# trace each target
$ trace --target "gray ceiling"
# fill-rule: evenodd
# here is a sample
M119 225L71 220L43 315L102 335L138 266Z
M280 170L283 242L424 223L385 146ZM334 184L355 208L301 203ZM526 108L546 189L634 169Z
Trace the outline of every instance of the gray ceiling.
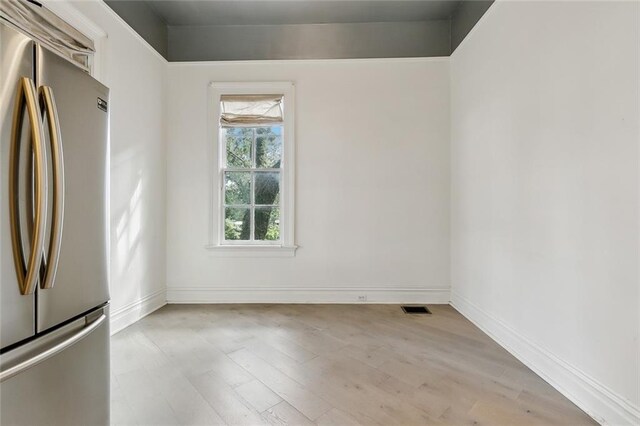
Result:
M264 59L303 59L446 56L452 53L489 7L494 0L258 0L105 0L107 4L169 61L259 60Z
M344 1L327 0L287 1L251 1L247 0L223 1L162 0L164 1L145 1L170 26L235 25L271 25L294 24L350 23L423 21L448 19L460 2L459 0L408 1L398 0L394 1L368 0Z

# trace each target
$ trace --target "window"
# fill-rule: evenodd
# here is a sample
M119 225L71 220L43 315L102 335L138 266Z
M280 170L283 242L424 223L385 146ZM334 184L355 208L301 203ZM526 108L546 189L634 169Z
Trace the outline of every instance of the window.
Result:
M217 208L213 215L214 234L210 248L238 253L246 249L253 253L278 251L293 254L295 250L293 243L293 85L289 83L212 83L214 119L213 134L218 167L214 184Z
M248 242L280 242L280 210L279 199L281 183L282 125L274 125L267 127L221 127L221 141L225 146L225 164L222 170L223 176L224 231L223 238L225 242L237 241Z

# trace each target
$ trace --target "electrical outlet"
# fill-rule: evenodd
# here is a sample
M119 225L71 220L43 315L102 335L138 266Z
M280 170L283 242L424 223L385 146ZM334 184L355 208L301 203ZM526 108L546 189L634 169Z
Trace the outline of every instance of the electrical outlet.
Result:
M366 302L367 300L367 296L365 295L359 295L358 297L358 301L361 302Z

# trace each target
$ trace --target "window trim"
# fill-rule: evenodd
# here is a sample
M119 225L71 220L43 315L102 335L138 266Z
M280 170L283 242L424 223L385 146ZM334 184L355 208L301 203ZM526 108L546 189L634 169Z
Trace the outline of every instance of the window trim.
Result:
M209 239L205 247L213 252L225 255L256 256L294 256L296 248L294 235L295 215L294 211L295 181L295 85L291 82L213 82L209 84L208 109L208 136L210 179L210 196ZM234 242L224 241L224 202L222 198L224 179L224 155L220 140L219 121L221 111L220 104L220 96L230 94L274 94L272 93L284 94L283 142L281 176L280 209L280 241L275 243L266 241L246 242Z

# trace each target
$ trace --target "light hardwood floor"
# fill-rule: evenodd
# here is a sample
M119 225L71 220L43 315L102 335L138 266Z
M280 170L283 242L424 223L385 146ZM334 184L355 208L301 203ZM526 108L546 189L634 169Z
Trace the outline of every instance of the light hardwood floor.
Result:
M530 425L578 425L595 424L588 416L474 326L448 305L430 305L433 315L405 315L397 305L168 305L114 336L112 342L112 423L123 425L191 424L196 425L314 425Z

